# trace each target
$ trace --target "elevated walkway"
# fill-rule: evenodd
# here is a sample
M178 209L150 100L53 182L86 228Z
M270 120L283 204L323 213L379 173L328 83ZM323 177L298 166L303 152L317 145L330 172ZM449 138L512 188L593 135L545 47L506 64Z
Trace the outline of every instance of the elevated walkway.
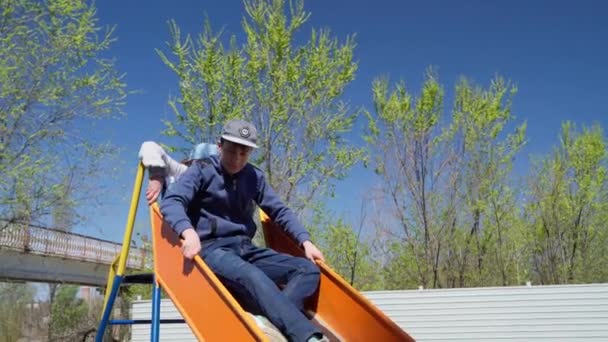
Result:
M115 258L121 252L121 244L84 235L66 232L50 228L31 225L10 225L0 231L0 280L11 281L30 281L56 283L70 283L95 286L102 286L106 285L109 268ZM127 262L127 269L143 269L146 261L146 251L138 248L133 248Z

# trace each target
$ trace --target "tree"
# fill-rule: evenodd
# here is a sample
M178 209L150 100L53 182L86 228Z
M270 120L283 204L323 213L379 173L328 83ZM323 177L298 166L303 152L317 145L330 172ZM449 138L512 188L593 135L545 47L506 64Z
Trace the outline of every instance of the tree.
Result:
M508 183L513 158L524 143L525 123L509 135L503 129L511 119L511 97L515 90L499 78L494 79L488 89L473 86L465 78L456 85L455 100L450 122L442 126L444 91L435 73L431 70L427 73L419 98L412 97L402 81L390 93L388 79L378 79L373 84L374 115L368 114L370 121L369 149L376 157L373 162L376 171L381 177L385 196L383 208L386 225L396 241L388 242L386 266L390 269L401 270L398 278L392 270L388 284L393 289L401 286L448 287L480 285L500 279L504 286L513 279L506 271L513 255L504 250L514 247L510 229L516 217L514 199ZM496 269L503 274L501 279L493 273Z
M369 246L365 241L361 241L361 237L348 225L341 221L334 223L329 223L323 231L315 237L315 240L324 251L325 261L350 284L356 288L362 290L367 290L374 289L379 280L376 276L374 266L370 256L370 250Z
M0 342L13 342L17 341L21 338L26 319L28 316L28 306L32 305L35 292L31 285L18 283L0 283Z
M494 78L487 90L470 84L467 80L463 80L456 86L456 98L451 125L448 136L451 140L451 149L456 161L453 176L457 181L458 200L460 217L455 216L460 222L451 226L450 234L461 234L457 240L463 244L450 246L457 263L457 278L451 278L452 285L465 286L466 277L470 286L509 285L513 279L509 266L520 261L513 259L513 252L519 249L515 244L518 233L517 209L509 178L515 156L524 144L526 124L519 125L512 133L505 132L505 126L513 120L511 105L516 89L501 78ZM459 225L461 232L455 232Z
M114 61L100 57L111 45L113 29L109 28L100 34L101 28L98 24L95 6L83 0L47 0L43 1L25 0L0 0L0 219L0 230L15 222L28 222L48 218L54 202L63 195L65 178L71 174L78 174L77 180L84 179L103 169L104 158L111 150L110 146L90 144L86 139L86 134L79 131L87 120L113 117L119 114L126 95L125 85L114 67ZM82 194L75 202L94 198Z
M370 150L375 157L373 163L376 171L382 178L391 224L398 226L403 244L404 252L413 257L417 280L424 286L437 286L439 265L439 255L441 243L437 237L440 224L433 221L441 218L433 204L436 199L433 191L438 174L441 170L433 171L441 162L436 155L438 151L433 135L438 129L437 125L442 108L443 91L433 74L429 73L423 86L422 95L415 101L407 91L403 83L396 85L395 90L389 94L389 84L387 79L379 79L374 82L372 87L375 112L375 118L369 114L371 135L367 137Z
M562 125L560 144L551 155L536 163L535 172L530 176L528 186L528 202L526 206L527 217L530 224L530 241L533 250L532 267L536 282L546 284L606 282L608 278L606 267L608 263L608 228L606 224L606 215L608 211L607 144L600 126L584 128L580 132L573 123L567 122Z
M49 326L49 341L59 341L74 340L80 336L90 328L88 324L88 304L76 296L80 287L74 285L59 285L55 298L51 306L51 320Z
M62 182L57 187L57 191L55 200L51 205L51 216L53 227L64 232L69 232L73 229L75 221L75 203L73 200L75 193L75 179L78 178L73 167L70 174L66 174ZM65 298L58 298L61 295L66 295L61 293L70 290L63 285L56 283L48 283L49 309L49 324L47 334L48 341L52 341L59 332L56 330L57 320L61 323L62 318L54 316L59 310L55 309L56 305L62 305L65 303L56 302L57 299L61 299L65 300Z
M253 161L265 171L269 183L294 210L299 213L316 205L315 200L332 193L331 181L343 178L351 166L363 158L363 151L350 145L345 136L352 128L358 114L340 99L347 84L353 80L357 66L353 59L354 40L348 37L343 44L332 38L327 30L313 30L308 41L302 45L296 45L296 34L309 18L309 13L305 12L301 1L293 2L287 9L283 0L245 1L246 17L242 20L246 41L240 48L234 35L230 40L228 49L224 47L220 34L214 34L208 21L202 34L195 41L188 36L183 39L177 25L171 21L172 40L169 44L171 55L158 51L164 63L175 72L179 80L180 96L169 101L176 115L175 122L167 121L166 135L179 137L190 144L219 136L222 123L227 119L241 117L252 121L260 131L261 152Z
M342 219L335 221L328 218L317 215L314 225L318 227L324 227L324 229L312 228L310 231L316 244L324 251L326 262L350 284L354 287L360 290L372 290L379 289L382 279L379 271L380 264L373 258L372 251L373 236L366 236L366 229L369 224L367 206L370 199L366 197L362 202L360 210L359 224L356 230Z

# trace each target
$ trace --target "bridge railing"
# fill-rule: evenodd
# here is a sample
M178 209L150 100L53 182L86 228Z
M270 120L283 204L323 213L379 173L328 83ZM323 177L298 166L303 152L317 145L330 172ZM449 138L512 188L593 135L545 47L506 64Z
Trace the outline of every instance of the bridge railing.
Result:
M49 228L30 225L10 225L0 231L0 248L6 248L27 253L65 258L110 265L116 256L120 254L121 244L114 242L95 238L84 235ZM151 255L149 251L139 248L131 247L127 263L127 267L135 269L141 269L151 264Z

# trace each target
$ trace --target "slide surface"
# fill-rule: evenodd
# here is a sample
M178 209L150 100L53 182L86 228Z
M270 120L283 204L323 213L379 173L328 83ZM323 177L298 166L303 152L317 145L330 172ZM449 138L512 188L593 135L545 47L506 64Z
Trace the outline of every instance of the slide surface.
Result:
M307 309L315 319L323 324L333 335L330 339L347 342L356 341L381 341L385 342L400 341L415 341L411 337L350 285L340 276L324 263L318 262L321 272L321 279L318 293L307 304ZM280 252L298 256L304 256L303 250L281 229L268 218L265 214L261 212L261 219L264 231L266 245Z
M186 260L181 253L181 244L178 237L163 220L157 205L151 206L151 216L155 273L158 282L179 310L197 338L201 341L217 342L224 341L269 341L253 320L239 305L205 264L198 255L193 261ZM317 324L322 325L332 341L415 341L327 266L320 262L321 280L318 294L312 298L307 305L307 310ZM303 253L297 245L262 213L261 214L267 245L279 251L299 256Z
M158 282L163 290L172 300L199 341L217 342L224 341L269 341L250 317L233 298L198 255L193 261L185 259L181 251L181 243L178 237L163 219L157 204L150 207L154 260L154 271Z

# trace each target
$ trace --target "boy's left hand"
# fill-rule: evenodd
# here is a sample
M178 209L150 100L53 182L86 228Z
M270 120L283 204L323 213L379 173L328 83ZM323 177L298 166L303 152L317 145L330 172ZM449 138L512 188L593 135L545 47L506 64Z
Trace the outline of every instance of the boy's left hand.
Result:
M315 259L318 259L324 262L325 261L324 257L322 253L311 241L307 240L301 245L303 246L306 257L307 258L313 262L315 262Z

